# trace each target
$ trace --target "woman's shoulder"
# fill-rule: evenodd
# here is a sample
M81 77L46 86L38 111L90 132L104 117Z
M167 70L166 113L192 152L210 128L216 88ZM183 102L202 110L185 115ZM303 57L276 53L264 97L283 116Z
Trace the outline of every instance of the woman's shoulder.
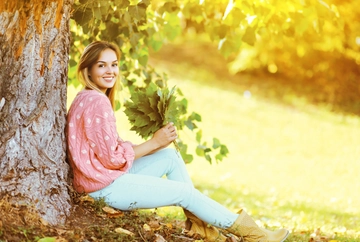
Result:
M78 93L72 103L70 108L69 113L75 113L73 112L80 113L86 112L87 114L91 109L93 113L94 112L99 111L104 109L111 108L111 104L107 96L104 94L94 90L90 90L84 89Z
M102 93L99 92L99 91L88 89L84 89L80 91L77 95L77 97L90 98L95 99L93 98L98 99L106 98L106 95Z
M84 105L88 106L89 105L100 105L105 104L107 105L111 103L106 95L95 90L91 90L85 89L78 93L76 98L78 103L78 105L82 106Z

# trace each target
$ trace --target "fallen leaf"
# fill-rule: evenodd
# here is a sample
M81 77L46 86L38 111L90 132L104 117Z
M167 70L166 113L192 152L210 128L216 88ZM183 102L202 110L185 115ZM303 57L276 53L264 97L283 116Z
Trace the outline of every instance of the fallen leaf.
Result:
M54 237L44 237L46 238L42 238L37 241L39 242L56 242L56 238Z
M104 207L103 206L102 210L107 213L110 214L114 214L118 213L118 211L110 207L106 207L108 206Z
M126 234L132 236L136 235L132 232L128 230L124 229L120 227L118 229L117 227L114 231L117 233L118 233L122 234L120 233Z
M80 199L79 199L81 203L86 202L94 203L95 202L94 198L90 197L89 195L85 195L85 196L80 197Z
M60 237L45 237L40 239L36 242L68 242L68 240L64 238Z
M110 207L105 206L107 207L103 207L102 209L106 214L107 212L108 217L119 217L124 215L123 212L114 209Z
M173 227L171 223L167 223L166 226L167 228L172 229Z
M149 226L153 229L157 229L161 227L161 225L158 221L154 220L153 220L149 222Z
M151 227L147 224L144 224L143 227L144 231L148 232L151 231Z
M155 234L156 239L155 240L154 242L167 242L161 235L157 234Z

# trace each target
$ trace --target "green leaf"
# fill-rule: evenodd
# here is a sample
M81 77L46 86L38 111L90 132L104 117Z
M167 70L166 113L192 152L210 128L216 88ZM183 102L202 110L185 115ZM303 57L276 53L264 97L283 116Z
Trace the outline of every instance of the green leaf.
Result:
M115 6L120 9L124 9L128 7L130 5L130 1L128 0L115 0Z
M40 239L39 238L38 242L55 242L56 240L56 238L54 237L45 237Z
M69 63L70 67L72 67L77 66L77 62L75 60L71 59L70 59Z
M141 101L143 102L138 103L138 110L142 112L146 115L152 112L153 112L153 110L148 102L146 102L146 100Z
M182 143L182 141L179 141L178 144L180 148L180 153L185 163L189 163L193 161L193 155L187 153L187 149L188 147L187 145Z
M223 154L221 155L226 156L229 152L228 148L226 147L228 146L222 145L221 144L220 150L220 154Z
M239 27L242 20L243 20L247 17L246 16L242 11L242 10L236 7L233 7L232 9L226 17L223 22L226 25L234 27Z
M200 122L201 121L201 117L198 113L192 112L192 113L189 117L190 120L195 120Z
M137 46L141 37L142 36L138 33L132 33L130 37L130 42L132 46Z
M143 127L148 125L150 120L150 118L147 119L145 116L140 117L142 118L139 117L136 119L133 125L136 127Z
M138 59L139 63L143 66L146 67L148 62L148 55L142 55L144 56L140 56Z
M159 32L155 32L157 33L153 34L151 38L148 43L151 48L155 51L159 51L161 48L163 44L163 39L160 33Z
M192 162L194 158L193 155L186 153L181 152L181 155L185 163L187 163L187 164Z
M202 136L202 130L199 130L196 134L196 140L199 144L201 142Z
M163 121L165 121L165 111L163 105L163 103L162 102L158 102L157 109L158 107L158 111Z
M112 10L109 4L109 2L101 2L101 4L100 8L101 14L102 16L106 16L108 15L110 10Z
M119 100L116 100L115 103L115 111L119 110L121 108L121 104Z
M226 58L229 57L230 54L235 52L237 50L235 41L231 38L227 37L223 39L219 42L218 48L223 56ZM240 40L239 42L241 42Z
M156 98L152 97L148 97L148 99L151 109L154 111L160 116L157 111L158 111L157 106L157 104L159 100Z
M213 146L211 146L215 149L219 147L220 147L221 143L220 143L219 139L215 138L213 138Z
M106 24L106 32L108 37L111 41L115 40L120 33L119 30L120 32L119 26L117 24L110 21L109 20Z
M205 154L205 158L208 162L209 161L210 164L212 164L212 159L210 155L209 154Z
M196 125L189 119L184 122L184 123L190 130L194 130L196 127Z
M151 113L147 116L149 116L151 121L157 121L161 118L158 113L154 112Z
M205 149L203 146L199 145L196 147L196 154L199 156L204 157L205 155L204 149Z
M166 10L164 11L171 12L178 12L180 9L176 2L166 2L163 7Z
M77 9L73 14L73 18L78 24L84 28L89 23L92 18L93 15L91 9L87 9L87 8L83 10L79 9ZM84 31L85 33L88 31Z
M142 0L139 4L140 6L140 4L144 6L144 7L148 7L150 4L150 0Z
M102 16L101 9L98 7L94 8L93 7L93 12L95 19L101 20L102 18Z
M150 97L154 96L155 93L157 93L158 89L157 85L151 82L148 86L145 91L145 94Z
M176 88L177 95L178 93L180 96L184 96L184 95L181 90L180 88ZM187 104L187 100L185 98L185 100ZM184 99L183 98L183 100L184 100Z
M242 38L242 41L252 46L254 46L256 39L255 31L253 27L248 26L245 32L245 33Z
M163 31L165 35L169 40L173 41L176 37L180 35L182 31L182 29L180 25L180 19L177 15L176 13L166 14L166 23L163 28Z
M214 32L215 33L216 33L219 39L222 39L226 37L228 30L229 32L229 27L225 25L223 25L215 27Z
M223 155L219 154L218 153L215 157L216 160L218 161L222 161L224 157Z
M130 15L134 20L135 25L136 24L140 21L145 21L146 19L146 7L142 6L144 5L138 4L140 5L131 5L128 7L128 11Z

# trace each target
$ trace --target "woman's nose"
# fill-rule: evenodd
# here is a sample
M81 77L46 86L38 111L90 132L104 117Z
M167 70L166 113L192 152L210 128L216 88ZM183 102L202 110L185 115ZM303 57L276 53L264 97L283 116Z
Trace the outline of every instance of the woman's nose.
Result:
M112 73L113 71L112 67L111 66L107 66L107 70L106 68L107 73Z

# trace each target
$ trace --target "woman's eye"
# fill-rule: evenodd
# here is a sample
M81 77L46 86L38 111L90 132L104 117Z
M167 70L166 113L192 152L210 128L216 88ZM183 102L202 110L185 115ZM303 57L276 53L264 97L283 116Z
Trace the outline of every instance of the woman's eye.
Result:
M100 64L99 67L104 67L104 65L102 64Z
M118 65L119 64L115 63L114 62L113 67L117 67Z

